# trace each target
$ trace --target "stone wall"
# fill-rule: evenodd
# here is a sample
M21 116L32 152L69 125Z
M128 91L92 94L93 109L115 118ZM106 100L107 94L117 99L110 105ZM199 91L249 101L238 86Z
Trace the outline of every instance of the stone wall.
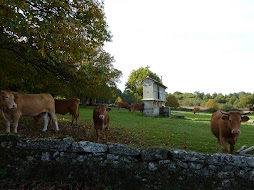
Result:
M67 183L85 183L95 187L112 187L112 189L233 189L249 189L253 188L254 182L254 158L233 155L219 154L204 154L180 150L168 149L170 150L149 148L142 150L119 144L115 144L111 143L107 145L84 141L74 142L72 138L56 139L45 139L27 140L23 137L18 135L0 135L0 179L9 178L13 178L22 180L59 181L63 181Z

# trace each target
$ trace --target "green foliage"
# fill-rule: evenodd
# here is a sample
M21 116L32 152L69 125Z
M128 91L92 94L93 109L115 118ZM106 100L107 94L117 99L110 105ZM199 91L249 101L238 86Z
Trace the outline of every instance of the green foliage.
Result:
M166 99L166 106L172 107L177 108L175 107L180 107L180 105L178 101L174 95L170 94L169 94Z
M218 111L219 107L213 99L211 99L205 104L205 108L212 109L217 109Z
M237 93L233 93L226 95L214 93L212 95L208 93L208 94L201 93L196 91L192 94L193 93L188 93L174 92L173 94L178 100L181 106L185 106L189 107L198 106L205 107L205 105L211 98L221 109L226 110L236 110L240 108L244 108L245 109L250 107L254 105L254 94L242 92ZM210 110L213 111L215 110Z
M197 98L184 98L180 101L181 105L183 105L188 107L201 106L202 104L202 100Z
M117 97L116 101L115 99L115 104L120 103L118 102L123 102L121 97Z
M215 102L218 103L226 103L226 97L220 93L220 94L217 95L214 99Z
M252 94L244 96L243 96L239 99L235 101L235 104L237 108L248 108L252 106L253 106L254 102L254 95L250 95Z
M125 88L126 90L130 90L130 93L135 97L137 96L140 101L143 97L143 86L142 82L145 78L149 77L159 82L160 82L160 79L158 75L150 71L149 69L141 67L137 70L133 70L130 75L126 84L125 83Z
M102 97L106 98L113 95L116 84L122 73L113 67L114 58L108 53L104 51L102 47L104 43L111 40L111 35L106 22L104 11L103 2L97 0L79 1L40 1L22 0L18 1L8 0L1 3L0 10L0 84L2 89L9 89L17 91L33 93L48 92L66 97L79 97L83 100L89 98Z
M123 101L124 102L128 102L126 103L130 104L134 102L136 102L136 100L134 96L135 95L131 93L130 90L124 90L124 91L121 96Z
M1 4L0 15L1 28L0 30L5 36L6 43L15 43L19 46L33 47L44 57L52 61L61 62L65 62L70 64L74 64L87 58L83 56L89 52L90 52L91 48L103 45L105 41L110 41L111 37L105 18L103 3L97 0L79 1L56 0L54 1L42 1L22 0L18 1L8 0Z

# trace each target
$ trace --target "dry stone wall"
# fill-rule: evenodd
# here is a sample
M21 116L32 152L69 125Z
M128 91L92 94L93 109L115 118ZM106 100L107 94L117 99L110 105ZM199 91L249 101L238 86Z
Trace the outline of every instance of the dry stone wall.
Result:
M249 189L253 187L254 183L254 158L241 156L221 154L205 154L180 150L171 150L148 148L143 150L119 144L108 143L107 145L84 141L76 142L71 138L57 139L47 139L25 140L24 137L17 135L0 135L0 178L14 177L24 180L59 180L71 183L88 183L92 186L98 186L98 184L103 184L118 189L176 189Z

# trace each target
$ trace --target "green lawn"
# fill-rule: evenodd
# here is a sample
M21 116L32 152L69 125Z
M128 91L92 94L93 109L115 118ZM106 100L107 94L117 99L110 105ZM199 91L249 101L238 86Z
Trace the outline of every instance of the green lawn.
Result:
M216 153L218 150L218 145L217 140L210 131L210 122L211 114L202 112L199 114L194 115L193 112L176 111L172 111L172 116L181 115L185 117L185 119L177 119L174 117L170 118L164 117L158 118L141 116L139 112L134 115L125 109L121 109L119 113L116 108L112 108L112 112L109 112L110 118L109 142L119 143L140 148L153 147L191 150L204 153ZM49 129L45 134L41 131L43 127L43 121L38 125L34 125L32 118L22 118L17 132L24 135L28 138L44 138L48 137L61 138L68 136L74 137L77 141L82 140L86 140L95 142L95 138L93 126L93 121L92 117L93 107L88 107L86 108L80 108L80 126L70 126L71 116L68 114L64 116L58 115L58 118L60 131L57 133L53 130L55 126L51 125L47 128ZM247 145L247 147L253 146L254 132L254 124L242 123L240 136L235 148L237 150L243 145ZM0 119L0 132L4 134L5 126L2 116ZM254 121L254 116L249 114L250 119ZM104 144L104 139L100 141Z

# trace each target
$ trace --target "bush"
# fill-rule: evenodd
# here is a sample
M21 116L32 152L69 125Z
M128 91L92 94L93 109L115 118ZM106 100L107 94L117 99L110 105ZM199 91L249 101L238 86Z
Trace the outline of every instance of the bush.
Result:
M205 108L210 109L214 109L218 110L219 108L219 107L215 102L213 99L211 99L205 104Z
M213 108L208 108L206 111L209 113L213 113L217 111L219 109Z
M169 94L166 99L166 106L172 107L177 108L175 107L180 107L180 105L178 101L174 95L170 94Z

